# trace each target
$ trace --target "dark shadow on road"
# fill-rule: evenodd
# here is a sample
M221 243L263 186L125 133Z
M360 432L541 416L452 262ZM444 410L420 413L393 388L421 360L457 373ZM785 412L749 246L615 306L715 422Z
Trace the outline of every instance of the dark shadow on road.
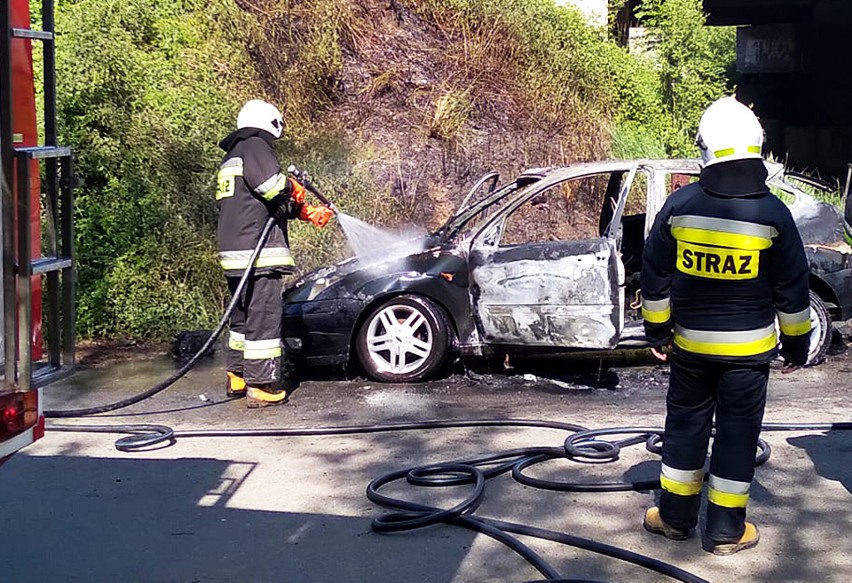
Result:
M429 581L437 583L454 580L474 534L449 528L440 533L414 533L405 539L372 533L368 519L359 517L248 510L230 507L232 497L254 471L254 464L210 459L136 460L63 456L35 457L20 455L4 468L0 489L0 515L5 525L14 525L14 536L4 536L0 549L3 581L22 583L211 582L292 583L392 581ZM286 484L270 484L269 496L285 496ZM412 554L412 539L421 541Z
M808 435L788 438L787 442L795 447L804 449L812 460L817 473L824 478L839 482L852 495L852 431L829 431L822 434Z

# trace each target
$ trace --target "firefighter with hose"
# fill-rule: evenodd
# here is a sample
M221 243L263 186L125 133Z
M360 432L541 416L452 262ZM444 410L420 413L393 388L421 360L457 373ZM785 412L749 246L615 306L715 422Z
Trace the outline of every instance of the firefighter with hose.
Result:
M710 104L700 120L697 142L702 154L700 180L672 193L656 218L645 247L641 274L642 308L646 333L656 357L671 362L660 480L662 488L659 506L646 510L644 529L674 540L685 540L697 524L709 441L715 411L715 433L709 467L704 550L720 555L729 555L758 545L758 526L744 520L765 404L770 362L777 356L780 331L780 353L784 361L782 372L789 373L806 363L810 333L809 270L801 238L788 208L767 190L767 171L761 157L764 131L754 112L731 96Z
M274 141L281 137L284 125L282 115L274 105L260 100L249 100L241 109L237 118L237 129L218 144L226 153L218 171L216 197L219 210L218 230L219 260L225 272L229 290L233 294L268 219L274 217L277 223L257 259L243 296L237 304L231 316L226 360L227 394L232 397L246 396L247 407L254 408L285 402L288 393L282 386L282 276L296 270L290 250L287 229L288 220L298 218L323 228L334 214L327 206L306 204L306 190L301 182L283 172L274 150Z

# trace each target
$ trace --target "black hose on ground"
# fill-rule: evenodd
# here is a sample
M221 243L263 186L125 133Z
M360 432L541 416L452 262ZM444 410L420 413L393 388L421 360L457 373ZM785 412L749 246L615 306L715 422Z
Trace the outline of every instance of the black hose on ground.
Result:
M475 419L471 420L435 420L419 422L316 428L203 429L176 431L161 425L62 426L50 425L48 431L111 433L129 433L115 443L116 448L127 452L146 449L181 438L202 437L282 437L348 435L388 432L480 427L528 427L547 428L570 432L560 447L544 446L513 449L476 457L394 471L373 480L367 487L367 497L375 503L395 511L372 521L373 531L384 533L411 530L440 523L461 527L484 534L504 544L528 562L551 583L603 583L586 579L564 578L538 554L512 535L519 535L548 540L631 563L686 583L709 583L705 579L663 561L604 543L570 534L473 515L484 498L486 480L508 472L520 483L547 490L581 492L648 491L660 488L659 479L627 482L558 482L524 475L524 469L549 460L564 459L587 463L591 460L600 463L616 462L623 448L644 443L649 452L659 454L663 429L644 427L620 427L593 429L570 423L521 419ZM461 501L447 510L384 495L378 491L385 486L403 479L412 486L435 487L470 485L472 491ZM823 431L852 429L852 422L837 423L763 424L762 431ZM771 453L769 445L761 438L754 465L759 466L767 461ZM601 436L622 436L619 440L608 441Z
M43 414L48 418L69 418L89 416L119 409L132 405L159 393L172 385L194 367L217 339L228 322L231 314L240 298L254 267L255 262L269 235L276 222L275 218L270 217L265 224L257 244L250 257L248 265L241 278L230 302L213 332L198 352L182 367L164 381L134 396L109 404L94 407L66 410L46 410Z

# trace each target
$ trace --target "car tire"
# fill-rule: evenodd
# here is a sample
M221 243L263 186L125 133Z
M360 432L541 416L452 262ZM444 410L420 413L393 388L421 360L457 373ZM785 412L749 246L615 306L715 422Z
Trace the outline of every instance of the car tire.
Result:
M832 338L832 320L827 307L820 297L812 291L810 291L811 317L812 329L808 354L807 366L817 365L823 361L830 347Z
M361 364L368 376L376 380L386 382L409 382L425 380L440 371L446 363L451 351L451 329L443 310L428 299L412 295L402 295L391 298L372 309L359 328L356 339L356 353Z

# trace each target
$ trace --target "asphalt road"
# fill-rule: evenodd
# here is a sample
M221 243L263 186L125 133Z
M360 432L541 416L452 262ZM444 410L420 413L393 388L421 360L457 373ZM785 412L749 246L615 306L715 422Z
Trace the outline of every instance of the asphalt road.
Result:
M473 428L316 437L186 438L152 451L128 454L114 450L112 435L52 432L0 468L0 514L5 528L0 547L0 582L168 583L493 582L520 583L544 578L514 553L484 535L445 525L390 536L373 533L369 522L386 512L364 497L368 482L390 471L511 448L561 445L566 433L549 429ZM759 547L726 559L702 552L699 539L676 543L645 533L640 524L644 509L655 501L651 491L604 494L551 492L523 486L504 475L487 482L486 498L477 515L537 526L602 541L669 562L713 582L852 581L852 433L838 431L763 434L773 449L772 460L757 470L749 513L762 529ZM360 379L305 380L287 405L248 411L240 401L225 402L218 362L208 360L173 388L137 406L97 419L97 423L161 423L177 428L320 427L438 419L491 418L549 419L596 427L635 425L662 426L667 369L649 365L576 373L577 362L560 362L474 379L459 375L420 385L384 385ZM773 370L766 422L852 421L848 401L852 357L843 354L822 365L785 376ZM174 369L168 358L146 358L89 369L45 390L49 408L89 406L122 398L159 381ZM672 579L620 561L533 538L522 538L564 577L637 583ZM655 478L660 460L638 446L625 450L618 463L602 465L555 460L532 469L530 474L566 480L611 480ZM467 493L467 487L440 490L391 485L386 490L414 500L452 505ZM63 420L63 424L94 422L90 420Z

